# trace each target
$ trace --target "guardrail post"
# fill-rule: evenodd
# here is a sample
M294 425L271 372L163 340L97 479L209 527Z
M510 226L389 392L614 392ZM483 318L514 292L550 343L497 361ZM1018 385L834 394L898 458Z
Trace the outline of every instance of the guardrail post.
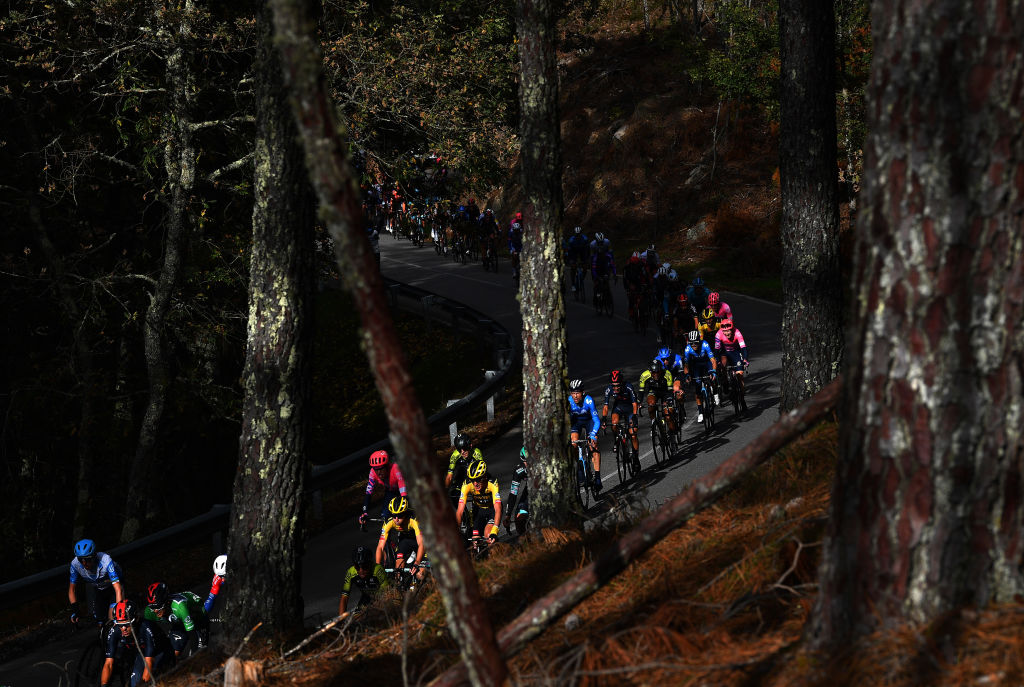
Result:
M486 404L487 422L493 422L495 414L495 393L488 397ZM492 379L498 372L494 370L487 370L485 373L485 379L488 380Z
M512 348L500 348L496 350L497 363L500 368L504 369L508 365L512 355Z
M455 445L455 438L458 432L457 422L453 422L449 425L450 441L451 445ZM458 402L459 399L450 400L447 401L447 408L454 404Z
M390 303L393 308L397 308L398 296L402 288L402 284L391 284L388 288L388 292Z

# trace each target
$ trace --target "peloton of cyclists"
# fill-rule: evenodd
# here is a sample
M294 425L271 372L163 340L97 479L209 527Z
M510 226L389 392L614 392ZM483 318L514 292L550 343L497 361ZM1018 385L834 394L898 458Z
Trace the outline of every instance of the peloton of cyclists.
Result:
M584 393L582 380L574 379L570 381L569 405L571 429L570 439L575 443L584 433L587 437L592 457L592 464L594 475L593 487L595 494L600 492L602 488L600 473L600 454L597 444L597 436L601 423L592 397Z
M613 435L617 432L619 423L625 420L632 448L630 458L637 473L641 470L639 455L639 444L637 431L639 404L636 392L632 385L624 379L620 370L613 370L610 374L609 383L605 390L605 398L601 416L602 420L607 417L611 407L611 422ZM621 456L620 460L626 461L627 456Z

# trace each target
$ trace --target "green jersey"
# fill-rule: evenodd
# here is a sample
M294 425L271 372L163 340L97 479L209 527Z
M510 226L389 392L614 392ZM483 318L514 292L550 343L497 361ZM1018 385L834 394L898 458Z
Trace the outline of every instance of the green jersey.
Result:
M187 591L173 594L169 597L170 607L170 612L165 614L163 618L158 617L154 611L147 607L144 615L145 619L155 622L168 634L175 626L183 628L187 633L196 629L196 622L205 617L203 602L196 594Z

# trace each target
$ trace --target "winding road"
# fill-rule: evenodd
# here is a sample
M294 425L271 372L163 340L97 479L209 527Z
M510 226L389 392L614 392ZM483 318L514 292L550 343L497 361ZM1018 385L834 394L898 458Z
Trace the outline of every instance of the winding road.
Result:
M715 429L708 437L694 422L692 398L687 403L688 420L682 447L668 463L656 468L641 418L641 460L645 469L639 478L621 486L615 473L610 436L598 439L604 459L602 474L605 489L599 502L589 512L594 518L607 517L626 505L655 507L678 493L685 485L718 465L775 421L778 415L781 309L777 304L722 291L746 340L751 363L747 378L748 412L737 422L727 406L719 408ZM419 248L386 235L381 240L381 269L386 276L466 304L492 317L517 337L522 327L508 260L501 263L501 273L486 272L478 262L462 265L437 255L430 245ZM585 388L599 406L603 403L603 392L610 371L619 367L634 384L659 347L652 329L645 337L634 333L624 313L622 288L612 287L618 310L612 318L597 316L591 306L567 300L568 359L570 376L584 379ZM307 624L313 626L335 615L343 576L350 563L350 550L358 544L376 545L376 532L360 533L355 514L307 542L303 570L303 587ZM73 662L92 634L83 632L0 666L0 687L32 687L67 684L62 667ZM504 495L522 442L522 428L516 427L483 449L491 471L497 475ZM378 438L366 436L367 445Z

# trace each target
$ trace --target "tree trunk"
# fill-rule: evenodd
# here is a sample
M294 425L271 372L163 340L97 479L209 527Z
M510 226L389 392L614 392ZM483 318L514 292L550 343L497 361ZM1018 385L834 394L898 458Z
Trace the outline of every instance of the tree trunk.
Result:
M553 8L549 0L519 0L517 19L521 73L520 100L521 176L526 203L523 213L524 231L520 304L523 323L523 417L524 443L528 452L531 516L534 526L561 525L567 521L574 503L568 452L567 366L566 357L565 306L562 288L563 270L560 247L562 212L560 125Z
M163 122L164 160L170 194L167 212L163 264L151 294L144 320L143 333L144 349L149 387L149 395L129 476L125 514L120 539L123 544L134 540L149 521L156 515L159 504L156 497L160 490L153 476L156 447L165 411L170 381L170 367L164 337L165 324L181 271L183 253L189 230L188 208L194 185L196 153L192 131L195 84L191 65L192 23L196 9L192 0L186 0L174 38L174 46L167 60L167 76L172 95L169 100L171 107Z
M255 624L262 621L270 632L283 632L302 624L301 575L304 486L308 469L305 454L309 423L311 318L314 291L313 199L297 134L283 86L279 53L273 48L270 12L265 6L259 17L261 36L256 73L256 134L252 256L250 274L247 350L243 376L244 399L239 461L234 483L228 549L231 580L226 614L233 619L222 641L224 646L232 646Z
M781 412L790 410L819 390L838 374L842 350L842 291L839 264L837 139L835 115L834 14L833 4L806 0L779 0L779 23L781 50L781 97L780 160L783 258L782 273L783 298Z
M876 45L869 93L866 180L855 253L857 292L848 359L840 453L818 599L808 634L818 648L836 648L878 627L906 621L926 623L960 607L1012 600L1023 588L1020 566L1024 543L1022 406L1024 365L1024 159L1024 64L1020 57L1020 27L1024 25L1024 5L984 0L968 5L952 0L924 3L897 0L873 5Z
M505 685L508 671L498 651L493 629L480 596L477 578L465 552L437 466L423 409L417 400L383 290L381 278L365 234L359 190L348 163L344 128L335 120L335 108L328 94L317 44L313 40L315 25L307 0L273 0L276 44L280 46L286 81L293 96L293 107L305 147L311 176L321 203L321 212L334 239L340 272L360 314L364 347L389 420L390 437L422 525L447 615L448 624L474 685Z

